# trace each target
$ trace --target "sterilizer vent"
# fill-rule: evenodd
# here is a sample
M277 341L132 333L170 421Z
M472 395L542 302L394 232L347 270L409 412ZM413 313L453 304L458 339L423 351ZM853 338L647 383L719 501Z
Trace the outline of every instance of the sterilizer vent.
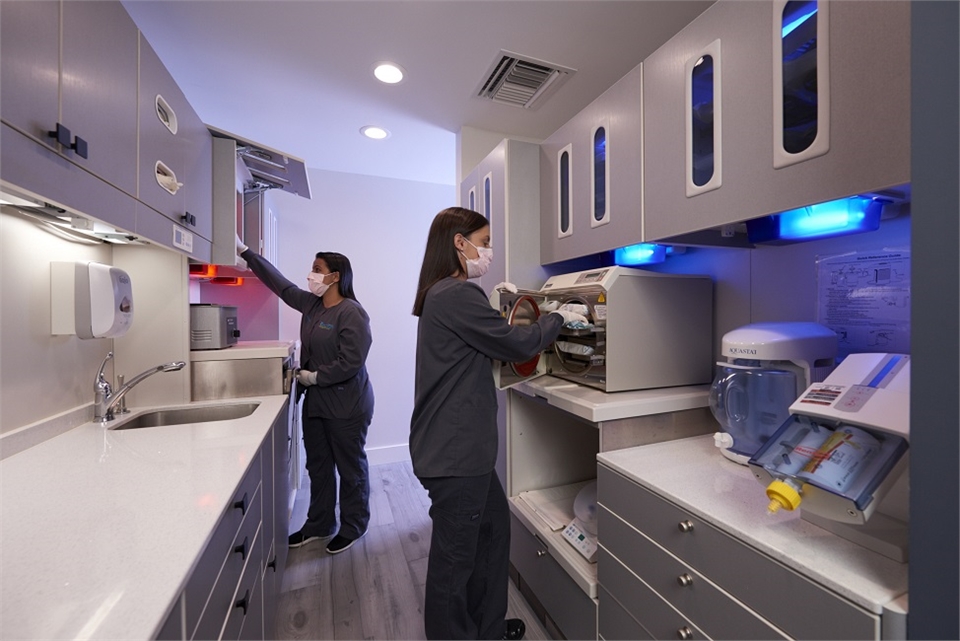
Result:
M573 74L577 70L501 50L499 55L493 62L479 87L477 95L501 103L530 109L536 106Z

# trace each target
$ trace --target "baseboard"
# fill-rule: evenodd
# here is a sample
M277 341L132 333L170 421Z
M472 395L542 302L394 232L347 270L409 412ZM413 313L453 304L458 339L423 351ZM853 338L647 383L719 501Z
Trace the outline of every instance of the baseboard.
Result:
M368 447L365 449L370 466L400 462L410 460L409 445L405 443L404 444L372 448Z

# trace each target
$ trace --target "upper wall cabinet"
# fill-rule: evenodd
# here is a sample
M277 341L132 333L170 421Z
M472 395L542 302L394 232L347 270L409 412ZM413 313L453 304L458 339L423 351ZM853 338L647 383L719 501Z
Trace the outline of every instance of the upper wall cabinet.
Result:
M638 65L603 94L541 144L541 261L545 264L586 256L642 241L642 144L641 93L643 69Z
M644 61L644 233L646 240L657 240L734 223L811 204L899 186L910 181L910 7L906 1L831 2L823 0L756 2L720 0Z
M119 2L57 2L39 0L32 2L4 2L1 9L2 33L0 111L4 122L46 146L55 150L74 163L131 195L136 195L138 30Z
M189 104L179 88L147 41L140 35L139 107L140 111L139 199L168 218L204 238L212 241L212 136Z

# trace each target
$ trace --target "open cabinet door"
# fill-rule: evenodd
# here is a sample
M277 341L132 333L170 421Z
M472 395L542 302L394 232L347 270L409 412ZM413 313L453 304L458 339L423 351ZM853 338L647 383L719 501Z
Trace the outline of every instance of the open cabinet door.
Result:
M503 315L511 325L525 326L535 323L540 315L539 305L546 300L546 296L537 291L519 290L515 293L504 290L494 289L489 298L491 305ZM509 363L493 360L493 372L495 383L498 389L504 390L523 381L530 380L547 373L545 352L541 352L528 361L520 363Z

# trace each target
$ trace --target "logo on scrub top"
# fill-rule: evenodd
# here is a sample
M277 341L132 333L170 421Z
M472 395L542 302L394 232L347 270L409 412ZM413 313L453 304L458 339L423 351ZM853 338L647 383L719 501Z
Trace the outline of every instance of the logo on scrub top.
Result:
M334 329L334 326L335 325L321 321L318 323L318 327L319 327L326 330L330 330Z

